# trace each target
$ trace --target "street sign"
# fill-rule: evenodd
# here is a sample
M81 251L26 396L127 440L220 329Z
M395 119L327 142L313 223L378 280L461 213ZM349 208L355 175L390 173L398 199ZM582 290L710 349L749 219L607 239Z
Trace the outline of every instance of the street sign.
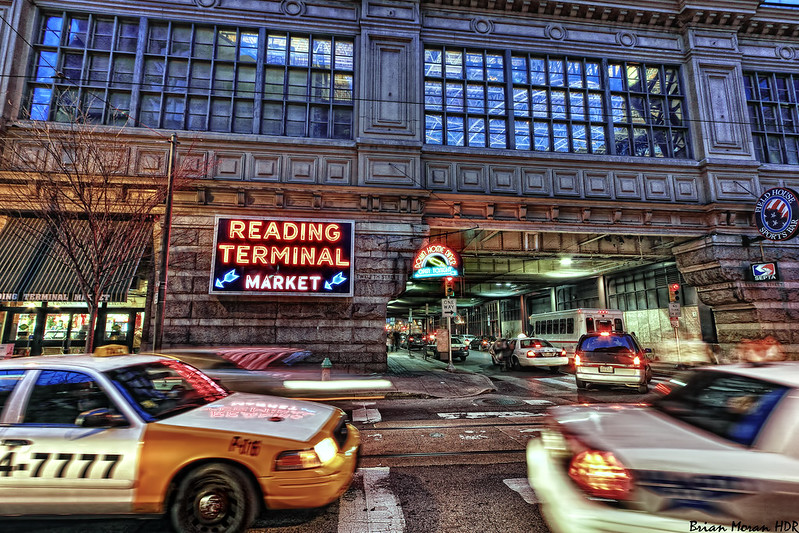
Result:
M681 316L681 307L679 302L669 302L669 317L672 318L677 318Z
M456 299L452 298L446 298L441 300L442 310L442 317L451 317L455 315L457 306Z
M677 328L679 327L679 318L677 317L671 317L670 319L672 327Z

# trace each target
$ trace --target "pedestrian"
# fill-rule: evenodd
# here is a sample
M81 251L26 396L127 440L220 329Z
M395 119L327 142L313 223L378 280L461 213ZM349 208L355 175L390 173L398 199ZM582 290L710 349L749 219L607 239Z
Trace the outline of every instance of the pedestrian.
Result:
M400 332L395 330L392 335L393 339L394 349L394 351L398 351L400 347L401 339Z

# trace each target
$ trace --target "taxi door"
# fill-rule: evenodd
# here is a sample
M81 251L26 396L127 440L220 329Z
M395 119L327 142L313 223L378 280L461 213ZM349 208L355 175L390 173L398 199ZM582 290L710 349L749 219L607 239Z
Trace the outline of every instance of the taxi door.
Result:
M139 443L144 430L143 423L125 414L89 373L70 370L43 370L33 372L27 381L28 389L25 399L19 402L15 416L5 419L9 423L0 436L0 490L4 494L0 501L0 514L112 514L132 512L133 494L138 463ZM105 410L121 415L118 427L82 427L87 412Z

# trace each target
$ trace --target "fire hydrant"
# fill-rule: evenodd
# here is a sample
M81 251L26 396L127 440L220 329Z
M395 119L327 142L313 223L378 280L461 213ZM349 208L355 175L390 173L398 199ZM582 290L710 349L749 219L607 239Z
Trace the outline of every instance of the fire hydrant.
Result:
M327 357L323 360L322 365L321 380L324 381L328 381L330 378L330 370L332 366L331 360Z

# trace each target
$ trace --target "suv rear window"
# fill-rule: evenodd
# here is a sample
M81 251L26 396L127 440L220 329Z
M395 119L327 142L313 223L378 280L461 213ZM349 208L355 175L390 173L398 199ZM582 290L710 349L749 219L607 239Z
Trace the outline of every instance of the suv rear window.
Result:
M633 355L639 350L632 338L628 335L598 335L583 338L577 347L577 351L581 352L584 361L601 362L613 362L627 364L631 364Z

